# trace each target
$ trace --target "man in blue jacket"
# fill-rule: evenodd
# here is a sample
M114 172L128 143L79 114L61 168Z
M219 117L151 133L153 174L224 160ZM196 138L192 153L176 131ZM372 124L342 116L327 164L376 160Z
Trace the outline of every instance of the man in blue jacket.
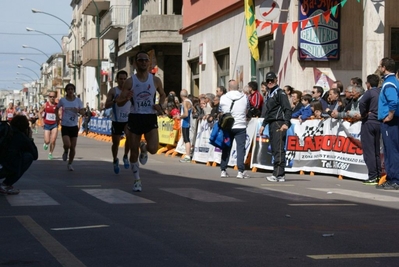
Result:
M380 61L379 70L383 76L384 81L380 92L378 106L378 118L381 122L381 133L384 145L384 160L385 170L387 175L386 182L376 187L388 190L395 190L399 189L399 112L399 83L395 75L395 61L390 58L384 58Z

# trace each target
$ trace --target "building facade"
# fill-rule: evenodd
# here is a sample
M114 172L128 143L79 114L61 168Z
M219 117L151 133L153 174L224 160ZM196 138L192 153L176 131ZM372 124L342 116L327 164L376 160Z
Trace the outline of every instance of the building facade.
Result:
M246 23L244 15L244 0L225 0L221 1L203 0L183 0L183 26L180 31L183 40L182 49L182 87L190 89L195 96L201 93L215 92L217 86L227 84L230 79L238 80L242 89L250 80L256 80L260 85L268 71L273 71L278 75L280 86L289 85L301 91L312 88L316 84L328 89L334 80L340 80L347 86L351 77L361 77L364 81L367 75L375 72L381 58L387 56L399 61L398 39L399 19L395 12L399 6L399 2L378 0L317 1L305 0L294 1L286 0L254 0L259 52L259 60L252 64L246 33Z

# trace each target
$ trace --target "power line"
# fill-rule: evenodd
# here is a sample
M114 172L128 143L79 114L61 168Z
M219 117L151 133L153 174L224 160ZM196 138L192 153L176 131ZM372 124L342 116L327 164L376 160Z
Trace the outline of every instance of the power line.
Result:
M12 52L0 52L0 54L13 55L43 55L39 53L28 53Z
M42 34L28 33L12 33L0 32L0 35L31 35L29 36L36 35L40 35ZM56 33L58 34L48 34L51 35L56 35L63 36L67 34L62 34Z

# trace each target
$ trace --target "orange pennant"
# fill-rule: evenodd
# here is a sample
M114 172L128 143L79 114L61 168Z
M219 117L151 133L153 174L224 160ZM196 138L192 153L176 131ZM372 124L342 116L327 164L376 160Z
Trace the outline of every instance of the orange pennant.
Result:
M271 25L271 23L269 22L264 22L261 27L261 31L262 30L267 27Z
M259 25L262 23L260 20L256 19L255 21L256 25L256 28L260 26Z
M287 28L288 24L288 23L283 23L281 29L284 36Z
M271 33L275 33L273 32L279 27L279 23L272 23L272 26Z
M292 31L294 34L298 26L299 22L297 21L293 22L292 23Z
M330 10L326 10L328 11L323 12L323 16L327 24L329 21L331 12L330 14Z
M318 27L320 16L319 15L314 17L313 16L313 20L312 18L314 24L316 28Z
M306 20L302 20L301 23L301 27L303 30L306 26L308 22L308 19L304 19Z

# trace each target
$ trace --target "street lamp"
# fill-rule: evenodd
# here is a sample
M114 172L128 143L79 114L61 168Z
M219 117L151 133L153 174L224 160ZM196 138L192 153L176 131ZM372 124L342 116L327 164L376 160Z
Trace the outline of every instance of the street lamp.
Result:
M23 73L18 72L15 74L19 75L23 75L31 79L32 80L36 80L34 79L30 76Z
M53 17L63 22L69 29L73 35L74 37L74 42L75 48L73 58L74 61L72 63L74 66L76 62L77 46L77 39L75 34L73 30L72 29L72 25L70 25L62 19L61 18L50 13L45 12L34 8L31 9L32 13L39 13L48 15ZM74 80L76 84L76 66L74 69Z
M30 48L38 51L45 55L48 59L49 57L49 55L48 55L44 52L43 51L33 47L26 45L22 45L23 48Z
M29 68L25 67L21 66L23 65L18 65L18 68L24 68L29 70L33 72L38 78L40 81L40 77L36 72Z
M37 61L26 58L21 57L20 60L23 61L21 60L26 60L31 61L37 64L37 66L38 64L40 68L41 67L43 66L39 63Z
M40 33L45 35L51 38L60 46L61 52L62 53L63 53L63 49L60 43L52 36L48 34L41 31L36 30L32 28L26 27L26 30L30 32L31 31Z

